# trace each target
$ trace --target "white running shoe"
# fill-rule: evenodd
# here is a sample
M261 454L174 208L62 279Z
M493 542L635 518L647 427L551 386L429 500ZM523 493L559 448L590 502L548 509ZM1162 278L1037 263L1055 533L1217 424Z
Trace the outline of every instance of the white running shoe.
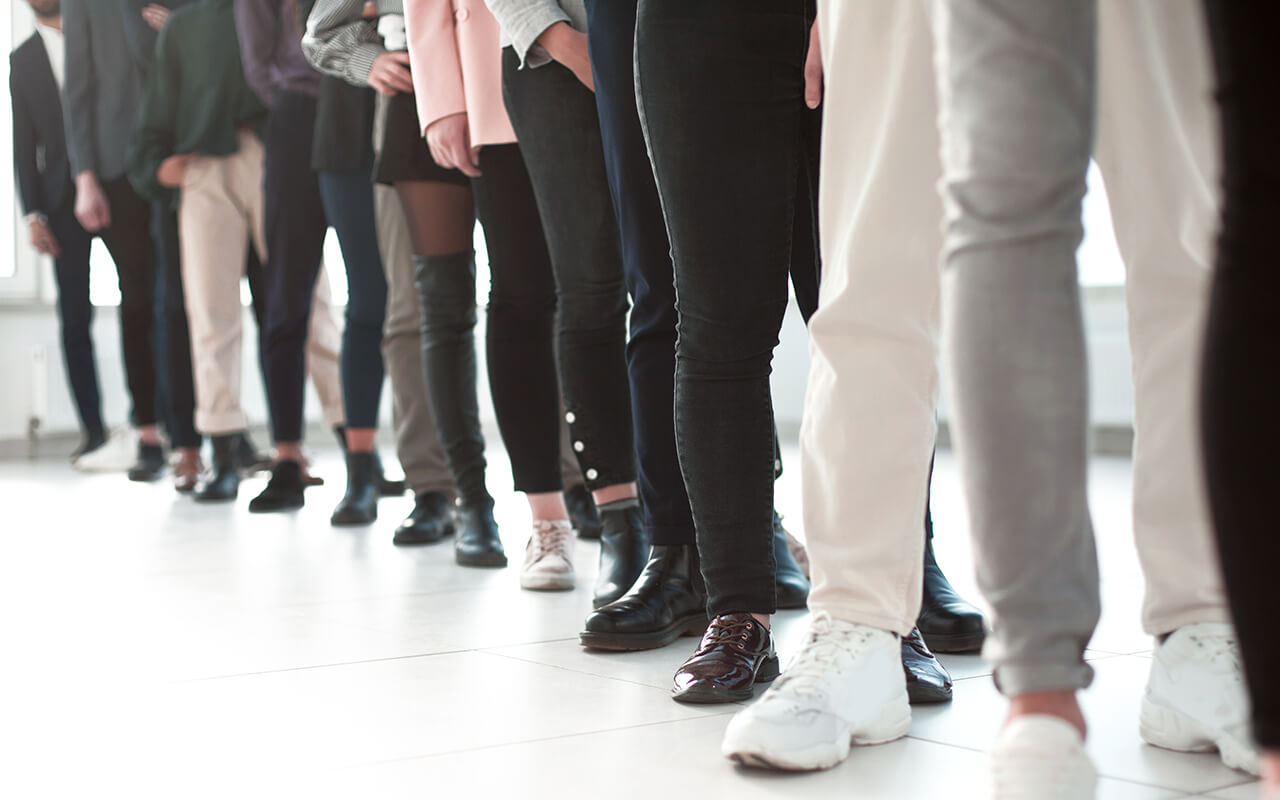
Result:
M1024 715L1011 720L1005 727L990 754L992 800L1094 800L1098 774L1084 749L1084 742L1076 728L1066 721L1052 715Z
M1259 775L1260 756L1251 739L1249 721L1250 711L1233 626L1221 623L1201 623L1184 626L1173 632L1155 651L1149 682L1142 704L1139 732L1145 741L1158 747L1185 752L1209 752L1216 749L1228 767Z
M847 759L852 745L874 745L899 739L907 734L911 719L898 638L887 631L834 619L822 611L813 615L806 642L776 682L757 702L735 716L728 725L722 744L723 755L744 765L798 771L828 769Z
M84 472L102 473L113 472L127 472L138 460L138 433L131 428L121 428L110 432L107 442L100 447L75 459L72 463L75 469Z
M572 548L575 534L568 520L535 520L533 534L527 543L524 560L520 575L521 588L533 590L571 590L574 586L574 570L572 562Z

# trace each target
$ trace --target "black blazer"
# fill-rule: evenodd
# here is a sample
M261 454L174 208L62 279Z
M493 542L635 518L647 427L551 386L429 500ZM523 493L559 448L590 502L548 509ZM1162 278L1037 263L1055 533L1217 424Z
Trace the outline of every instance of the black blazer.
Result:
M13 118L15 169L24 214L41 213L50 216L75 195L68 157L62 109L57 85L43 40L37 32L10 54L10 78Z

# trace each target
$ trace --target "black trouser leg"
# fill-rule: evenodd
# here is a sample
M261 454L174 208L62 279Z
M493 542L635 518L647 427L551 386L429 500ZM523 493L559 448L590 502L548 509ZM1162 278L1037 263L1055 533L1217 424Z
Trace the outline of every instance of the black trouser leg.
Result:
M120 319L126 377L133 405L131 420L138 426L157 424L157 354L155 338L155 271L154 249L151 235L150 204L135 191L124 176L104 183L102 187L111 207L111 225L100 234L116 266L121 294Z
M152 203L152 233L156 251L157 337L158 362L161 366L165 423L172 446L176 448L200 448L202 440L194 425L195 402L189 329L182 281L178 226L172 198L164 197Z
M68 381L81 425L87 434L101 434L104 430L101 408L101 398L91 332L93 308L90 298L90 257L92 238L76 220L70 202L66 207L49 216L50 229L60 246L61 254L54 262L54 273L58 291L57 302L63 355Z

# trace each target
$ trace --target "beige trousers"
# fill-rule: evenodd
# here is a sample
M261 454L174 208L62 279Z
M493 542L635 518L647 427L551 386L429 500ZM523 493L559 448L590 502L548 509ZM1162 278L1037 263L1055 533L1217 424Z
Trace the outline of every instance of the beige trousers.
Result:
M196 398L196 427L202 434L216 435L245 430L250 422L241 405L242 308L240 288L244 270L244 255L252 244L262 262L267 262L263 226L263 148L255 134L241 132L239 152L227 157L198 156L189 162L183 179L179 211L180 242L186 307L189 319ZM309 331L307 366L320 398L326 423L332 426L343 424L344 416L339 371L340 334L332 310L327 274L321 269Z
M932 43L926 0L820 1L819 12L826 77L820 217L824 267L819 309L810 323L812 361L801 438L804 521L814 580L810 609L905 634L918 616L922 581L920 535L937 403L942 209L936 187L941 175ZM1227 614L1207 520L1194 413L1199 343L1205 308L1210 237L1215 218L1213 117L1209 93L1210 67L1196 0L1127 0L1100 4L1100 112L1096 158L1105 179L1122 256L1125 260L1135 387L1134 532L1146 581L1144 628L1154 635L1193 622L1224 621Z

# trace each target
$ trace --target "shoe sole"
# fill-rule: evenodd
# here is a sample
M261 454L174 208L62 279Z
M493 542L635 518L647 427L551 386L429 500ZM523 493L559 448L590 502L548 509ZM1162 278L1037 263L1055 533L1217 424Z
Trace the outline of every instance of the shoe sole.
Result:
M458 565L470 567L499 568L506 567L509 561L505 555L496 555L466 556L455 553L455 560Z
M853 747L874 746L898 740L906 736L910 728L911 712L905 697L900 696L886 706L880 717L860 732L849 731L839 740L821 743L803 750L783 754L771 752L765 747L734 746L726 742L722 747L722 755L745 767L798 772L818 771L833 768L847 759Z
M256 506L251 502L248 509L250 513L260 514L292 511L300 509L304 507L304 502L293 502L276 505L264 506Z
M914 705L934 704L951 702L953 698L953 687L939 687L918 682L913 684L908 684L908 694L909 704Z
M678 702L689 704L719 704L744 701L754 698L755 685L771 682L780 675L780 664L777 655L765 658L758 669L752 686L742 690L730 690L710 688L697 685L685 690L673 692L673 699Z
M520 579L520 585L522 589L534 591L568 591L574 588L574 576L554 576L521 574Z
M377 518L376 514L370 517L352 518L340 518L335 516L331 516L331 526L336 527L359 527L371 525L376 522Z
M979 653L982 649L985 642L986 632L962 634L942 634L928 635L922 629L921 634L927 647L934 653L961 654Z
M587 630L580 633L580 644L587 649L628 652L656 649L666 646L685 636L701 636L709 624L709 620L705 614L700 612L680 618L661 630L634 634L592 632Z
M1217 751L1226 766L1255 776L1259 775L1260 765L1257 753L1224 732L1211 730L1183 713L1144 696L1139 719L1139 731L1142 739L1149 744L1163 749L1188 753L1204 753Z

